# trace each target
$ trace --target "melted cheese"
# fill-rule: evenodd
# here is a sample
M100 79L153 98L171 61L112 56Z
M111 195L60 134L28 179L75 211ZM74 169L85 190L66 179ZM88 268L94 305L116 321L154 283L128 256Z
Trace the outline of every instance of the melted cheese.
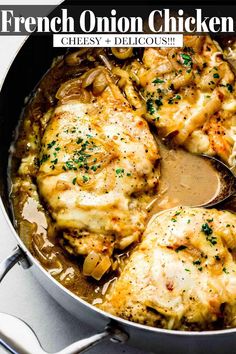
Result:
M235 135L232 135L232 127L235 127L236 101L236 93L235 77L228 63L223 60L223 55L215 43L209 37L185 36L184 41L184 48L146 48L143 57L143 66L136 74L139 78L139 82L143 88L143 92L147 105L147 110L145 117L157 127L159 135L173 140L175 144L184 146L189 151L195 153L204 153L218 156L233 167L236 165L235 156Z
M40 157L41 161L37 181L40 193L46 203L58 229L64 233L63 245L70 253L87 255L93 250L102 256L106 254L111 255L114 247L123 249L133 242L137 241L143 231L147 214L145 207L150 201L158 183L159 173L157 162L159 158L157 146L145 120L134 113L119 92L114 95L115 85L111 84L98 98L93 97L89 102L82 102L78 99L68 100L63 104L59 104L52 114L43 136Z
M183 207L169 210L153 217L150 221L144 234L143 240L131 256L120 277L110 290L104 304L100 306L113 314L138 322L167 328L184 329L191 328L204 329L211 328L217 320L223 318L225 327L235 325L236 294L236 216L230 212Z

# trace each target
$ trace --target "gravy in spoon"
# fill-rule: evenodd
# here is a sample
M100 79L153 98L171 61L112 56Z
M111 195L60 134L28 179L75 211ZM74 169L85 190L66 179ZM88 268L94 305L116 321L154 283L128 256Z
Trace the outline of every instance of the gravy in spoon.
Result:
M170 149L165 146L159 141L158 141L161 157L161 177L158 196L155 199L150 206L152 214L162 210L181 205L190 206L196 206L208 203L219 193L221 186L219 173L215 170L211 163L202 157L188 153L182 149Z

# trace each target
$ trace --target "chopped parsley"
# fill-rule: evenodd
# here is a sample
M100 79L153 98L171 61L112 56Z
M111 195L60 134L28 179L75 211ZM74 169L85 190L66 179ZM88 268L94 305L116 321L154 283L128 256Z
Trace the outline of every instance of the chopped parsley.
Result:
M91 165L91 170L95 172L96 171L97 171L98 166L94 165L92 167Z
M115 171L117 176L122 177L123 177L124 173L124 169L120 168L117 168L119 169L115 169L117 170Z
M181 96L179 95L177 95L173 97L168 100L168 104L174 104L176 100L180 100L181 98Z
M232 93L233 92L233 88L231 84L227 83L226 86L229 92Z
M89 181L89 176L85 175L83 175L82 179L83 177L83 183L85 183Z
M212 234L213 232L212 228L209 227L208 223L206 223L202 225L201 231L205 233L204 234L208 236Z
M56 164L58 163L58 159L57 158L53 160L51 160L51 163Z
M183 64L186 66L192 66L192 59L190 55L182 53L182 54L179 55L181 56L183 60Z
M154 82L152 83L156 84L160 83L164 83L164 80L162 80L158 78L152 81Z
M48 149L51 149L56 143L56 142L54 139L52 142L47 144Z
M200 265L201 264L201 260L195 260L197 261L193 261L193 265Z
M66 163L66 168L70 170L75 169L75 167L73 163L73 161L66 161L65 165Z
M149 99L148 99L146 103L147 110L149 113L149 114L153 115L155 113L155 109L153 104L153 100Z
M229 273L225 267L224 266L223 271L225 274L229 274Z
M175 213L175 216L177 216L181 214L181 211L179 211Z
M74 179L73 177L72 184L75 185L76 183L77 177L75 177Z
M91 158L92 157L91 152L96 148L98 148L93 141L87 140L85 140L80 137L78 137L76 141L77 144L80 144L78 148L79 149L74 149L73 156L71 156L70 160L66 161L64 166L63 167L64 170L77 170L83 168L86 172L90 169L94 171L99 167L94 166L90 167L90 163L89 158ZM88 134L87 133L87 138L91 138L92 136ZM93 162L95 162L98 160L94 157Z
M215 78L220 78L219 74L218 73L214 73L213 76Z
M162 106L163 104L161 100L162 99L156 99L155 102L158 107Z
M147 110L149 114L153 115L159 107L163 105L161 98L160 96L159 98L155 100L155 101L149 98L146 103Z
M39 162L40 165L47 161L49 159L50 155L44 154L43 153L41 160Z
M76 142L77 144L81 144L83 141L83 139L82 138L78 138Z
M213 231L211 227L207 224L209 223L205 223L204 225L203 223L201 230L206 236L207 241L211 243L213 245L217 244L217 238L214 236L212 236Z

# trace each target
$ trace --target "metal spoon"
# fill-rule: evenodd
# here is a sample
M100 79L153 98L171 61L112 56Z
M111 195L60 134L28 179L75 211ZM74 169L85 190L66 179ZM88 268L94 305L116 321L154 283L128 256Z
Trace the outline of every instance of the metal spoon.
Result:
M202 155L203 158L209 161L214 168L219 174L220 180L220 189L218 194L211 200L207 203L198 206L205 207L213 207L217 206L221 203L226 201L229 202L232 197L236 195L236 177L229 167L215 157L204 155Z

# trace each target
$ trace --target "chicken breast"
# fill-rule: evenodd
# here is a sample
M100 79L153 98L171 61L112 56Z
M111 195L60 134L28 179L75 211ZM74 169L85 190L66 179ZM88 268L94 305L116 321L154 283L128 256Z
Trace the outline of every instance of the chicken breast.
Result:
M235 76L228 63L223 59L223 55L219 47L210 37L198 36L184 36L184 48L146 48L143 57L143 64L136 62L132 64L131 75L141 87L141 91L146 103L146 112L145 117L155 125L161 137L171 140L174 144L183 146L192 153L216 155L231 166L235 166L236 162L236 93Z
M40 157L40 166L37 178L39 191L62 236L61 243L66 250L76 256L80 255L87 256L84 265L84 273L98 279L110 268L112 255L114 248L123 249L138 240L143 231L147 215L146 206L152 199L155 193L159 178L158 162L159 158L157 146L146 122L131 109L128 103L113 82L105 68L99 67L90 71L80 78L73 79L62 85L57 94L60 102L52 113L43 136Z
M236 300L236 215L226 211L208 210L197 208L179 207L156 215L150 220L141 243L134 251L118 279L110 289L101 308L115 315L143 324L171 329L185 329L199 330L223 327L235 327Z

